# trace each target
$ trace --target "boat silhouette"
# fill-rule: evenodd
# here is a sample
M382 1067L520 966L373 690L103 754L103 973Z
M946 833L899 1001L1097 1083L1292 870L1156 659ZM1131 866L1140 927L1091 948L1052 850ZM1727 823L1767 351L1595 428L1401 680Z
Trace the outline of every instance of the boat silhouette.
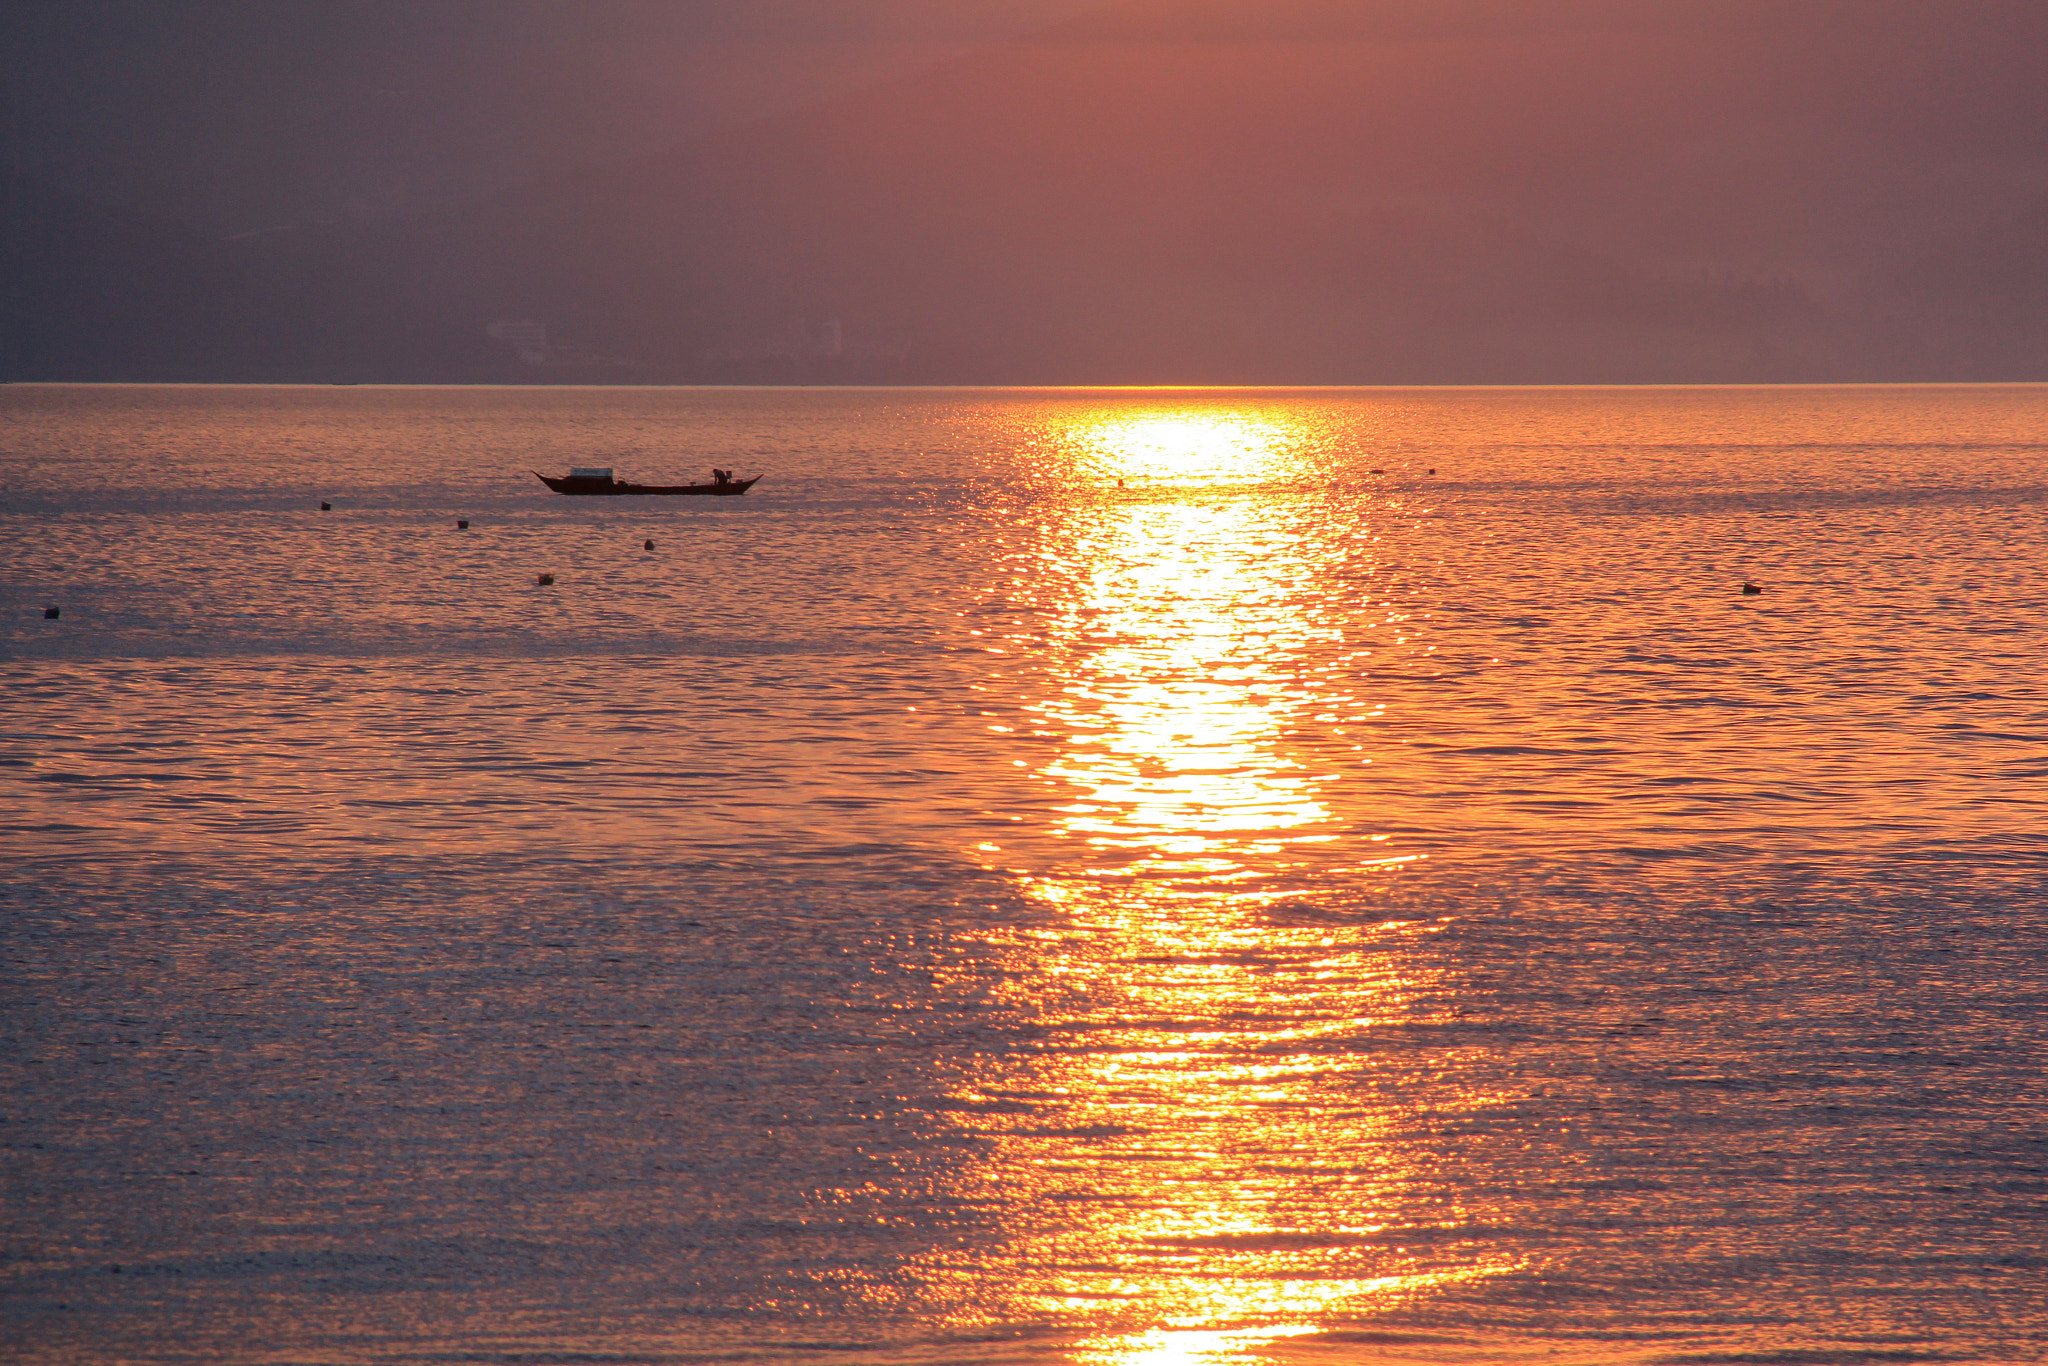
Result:
M745 493L761 476L741 481L722 476L709 483L664 486L639 484L616 479L612 468L588 468L576 467L565 476L553 477L534 471L536 477L557 493L575 495L681 495L736 496Z

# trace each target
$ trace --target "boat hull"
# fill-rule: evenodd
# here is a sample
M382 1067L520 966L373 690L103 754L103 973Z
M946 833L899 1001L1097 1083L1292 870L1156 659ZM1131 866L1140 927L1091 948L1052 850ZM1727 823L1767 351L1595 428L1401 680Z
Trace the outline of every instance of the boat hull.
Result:
M761 476L719 484L715 483L674 486L652 486L607 479L582 479L570 477L552 477L536 473L536 477L557 493L582 496L683 495L710 496L737 496L745 493Z

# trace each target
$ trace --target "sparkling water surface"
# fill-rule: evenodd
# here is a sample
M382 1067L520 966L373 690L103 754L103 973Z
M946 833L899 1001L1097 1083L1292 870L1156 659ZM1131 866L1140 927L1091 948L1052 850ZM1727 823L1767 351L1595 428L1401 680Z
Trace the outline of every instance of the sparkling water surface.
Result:
M971 391L64 387L0 388L0 1021L5 1021L0 1336L21 1363L1296 1363L2037 1361L2048 1355L2048 1126L2044 1103L2048 388ZM744 498L565 498L531 476L595 462L648 482L764 474Z

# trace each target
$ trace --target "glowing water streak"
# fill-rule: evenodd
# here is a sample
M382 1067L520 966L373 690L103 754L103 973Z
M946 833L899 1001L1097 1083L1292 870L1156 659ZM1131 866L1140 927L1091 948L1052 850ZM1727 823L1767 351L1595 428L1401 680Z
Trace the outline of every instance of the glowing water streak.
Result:
M1031 732L1058 740L1035 772L1063 795L1036 843L1041 867L1016 873L1063 927L1013 945L1015 1008L1061 1025L1031 1064L995 1070L959 1097L965 1107L1032 1112L1034 1122L995 1136L999 1180L1008 1199L1047 1212L1017 1234L1017 1305L1056 1321L1102 1324L1077 1359L1106 1364L1216 1361L1475 1270L1434 1265L1382 1240L1411 1175L1375 1161L1383 1120L1348 1081L1360 1038L1398 1012L1416 986L1400 953L1414 927L1275 921L1276 901L1314 902L1323 872L1402 857L1358 854L1357 817L1330 800L1330 774L1290 738L1305 719L1341 719L1365 704L1327 663L1344 644L1321 610L1341 544L1331 519L1303 503L1299 434L1270 416L1164 410L1081 422L1052 444L1069 454L1063 482L1096 489L1059 513L1008 595L1034 605L1043 635L1007 644L1042 661L1045 684L1025 706Z

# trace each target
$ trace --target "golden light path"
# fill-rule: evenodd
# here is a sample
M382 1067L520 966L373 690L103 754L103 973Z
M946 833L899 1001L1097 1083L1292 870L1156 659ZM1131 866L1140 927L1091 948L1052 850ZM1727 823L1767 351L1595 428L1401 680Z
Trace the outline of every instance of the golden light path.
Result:
M1324 609L1333 574L1354 545L1353 529L1310 495L1313 434L1290 424L1285 413L1162 409L1083 414L1050 442L1071 482L1107 491L1076 500L1049 519L1011 589L1035 605L1044 670L1022 707L1029 729L1052 740L1037 774L1061 796L1035 866L1009 866L1060 926L1014 945L1020 1005L1060 1022L1059 1038L1025 1071L994 1072L959 1098L966 1108L1029 1108L1041 1122L1001 1136L1005 1197L1039 1211L1017 1231L1018 1302L1054 1321L1098 1325L1074 1358L1094 1366L1177 1366L1231 1359L1442 1282L1494 1269L1440 1265L1396 1242L1410 1176L1377 1140L1388 1116L1353 1083L1360 1038L1400 1009L1419 985L1402 949L1425 929L1314 913L1333 873L1365 876L1402 860L1365 827L1366 760L1349 728L1370 712L1341 616Z

